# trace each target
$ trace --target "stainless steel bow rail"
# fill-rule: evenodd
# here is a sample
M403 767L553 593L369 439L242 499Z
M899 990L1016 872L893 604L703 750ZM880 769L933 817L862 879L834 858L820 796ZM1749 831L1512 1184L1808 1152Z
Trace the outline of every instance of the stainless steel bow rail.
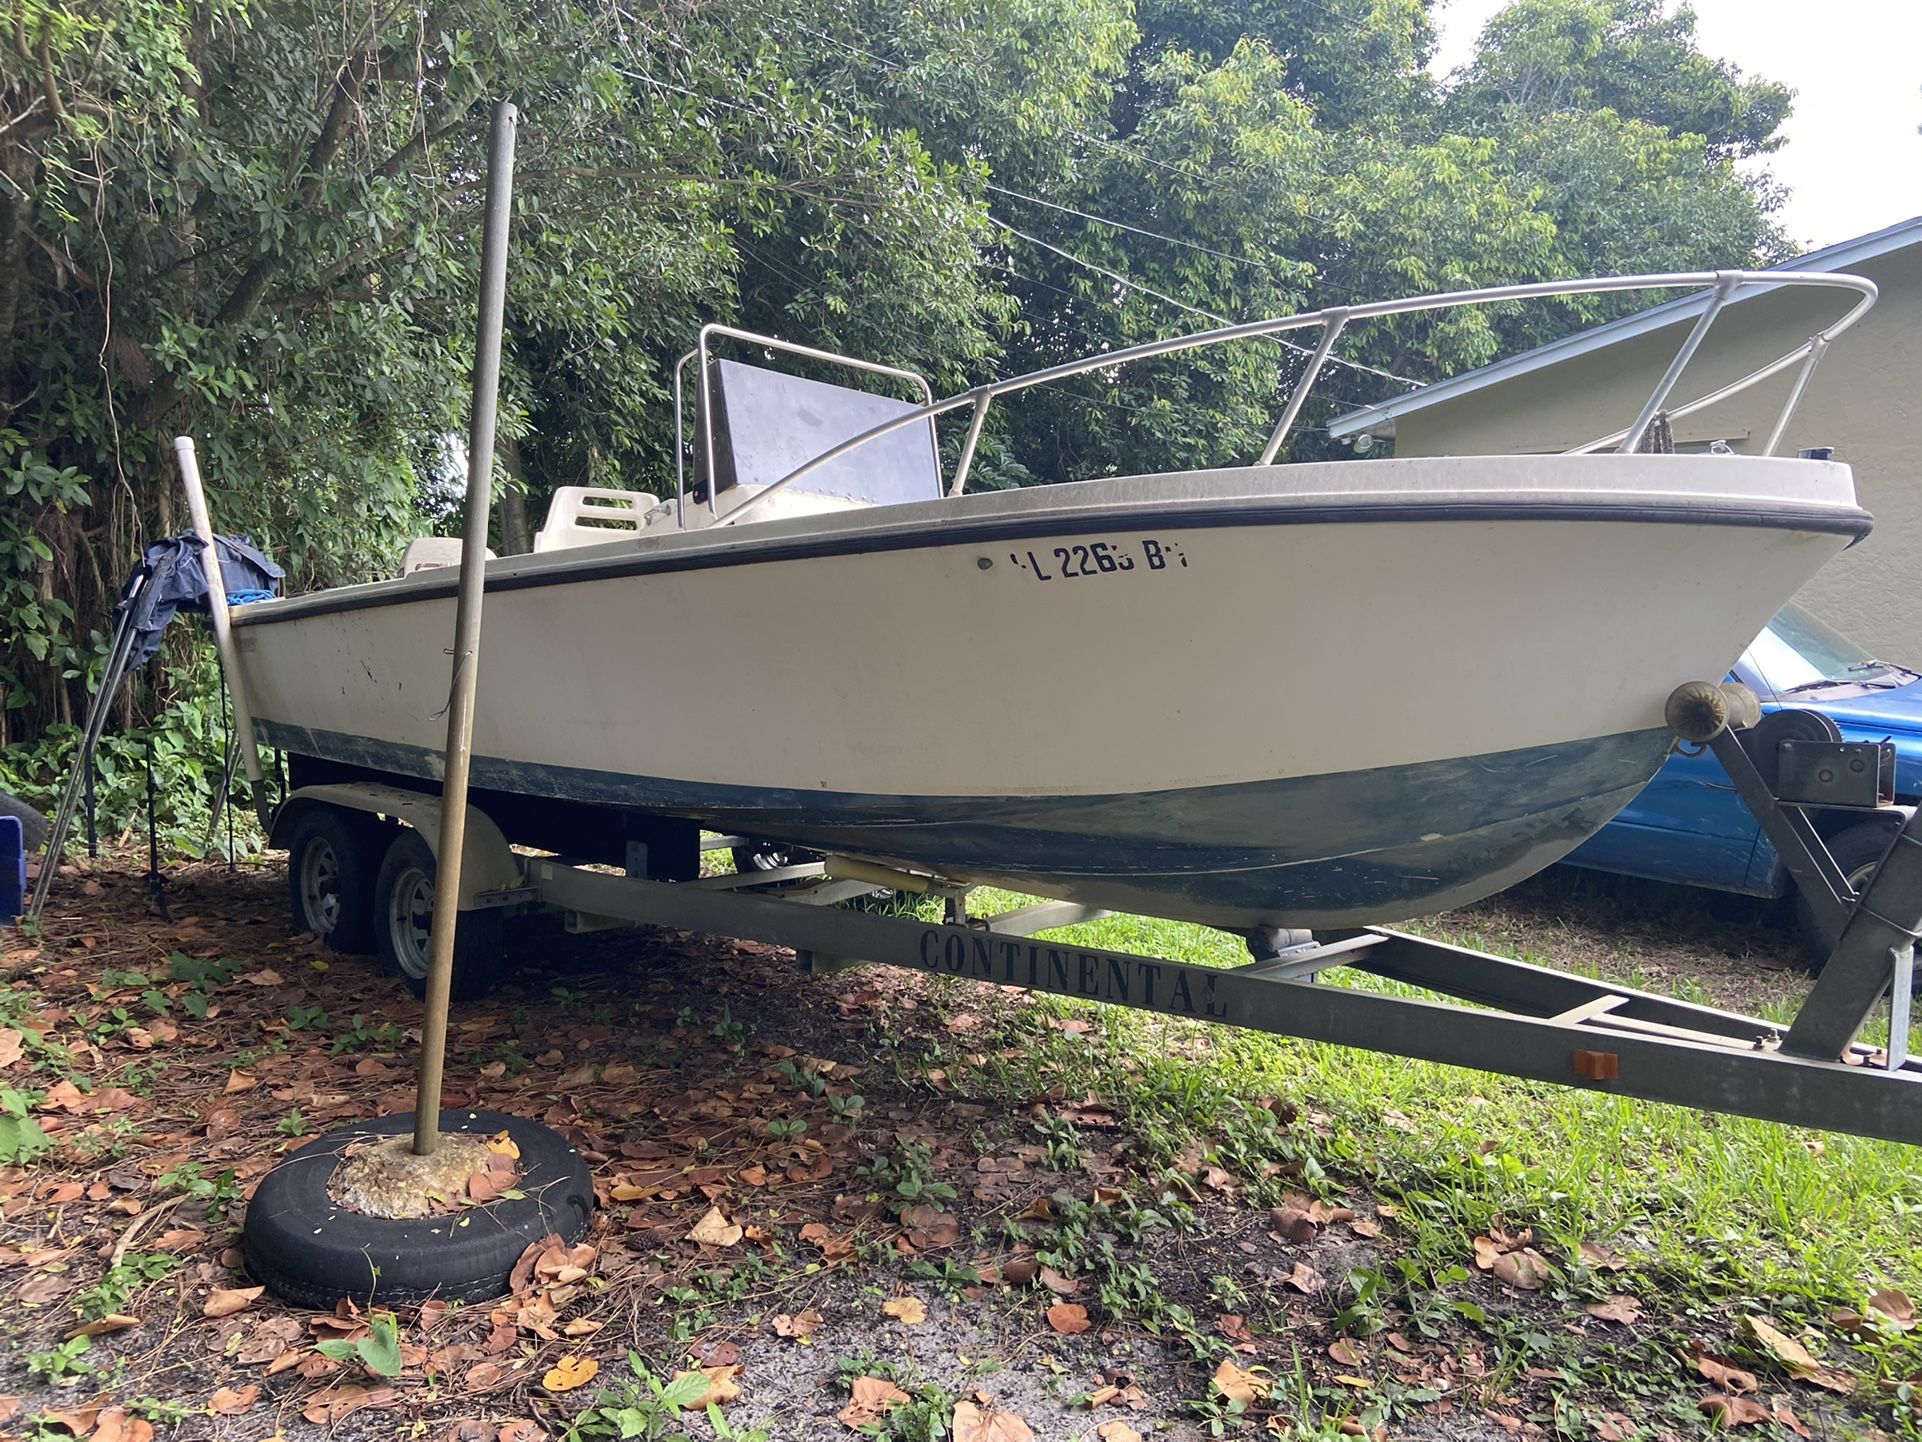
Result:
M1569 451L1580 455L1613 446L1625 453L1640 448L1659 415L1674 420L1713 406L1800 363L1800 369L1761 453L1773 456L1829 343L1855 324L1877 300L1877 287L1866 278L1842 273L1728 270L1582 279L1484 288L1343 306L1214 329L1104 353L976 387L936 402L921 375L720 325L704 326L695 348L680 358L674 371L677 483L682 493L682 372L690 362L698 361L702 455L711 469L715 451L710 359L714 341L723 339L901 379L918 387L928 403L884 421L820 453L722 515L716 509L713 524L729 526L749 516L771 495L880 438L966 408L971 413L947 495L962 493L991 405L997 398L1096 371L1107 372L1146 359L1243 341L1277 337L1296 330L1319 329L1320 335L1257 462L1274 465L1339 337L1355 322L1416 313L1576 295L1707 288L1704 309L1631 425ZM1853 291L1858 297L1844 314L1801 344L1734 381L1684 403L1671 405L1668 400L1722 310L1733 300L1793 286Z
M843 856L700 880L650 880L647 847L629 842L627 874L517 853L478 808L470 811L461 910L558 909L572 931L647 925L791 947L811 973L880 963L1651 1100L1922 1145L1922 1065L1906 1053L1913 944L1922 925L1922 813L1882 804L1883 786L1863 748L1770 722L1740 730L1760 712L1742 689L1697 683L1669 713L1679 736L1713 746L1793 870L1820 878L1839 937L1816 986L1787 1027L1383 928L1332 933L1290 946L1286 933L1249 936L1250 961L1235 968L1216 968L1038 938L1039 933L1105 914L1070 902L1044 902L990 917L971 913L968 887ZM1816 805L1872 811L1890 822L1891 850L1858 896L1829 856L1805 812ZM277 844L304 807L378 812L436 835L437 798L388 786L351 782L296 790L274 824ZM880 887L943 899L943 922L874 914L845 904ZM1435 999L1380 994L1328 980L1343 969L1417 986ZM1892 996L1891 1044L1877 1049L1856 1039L1883 996Z

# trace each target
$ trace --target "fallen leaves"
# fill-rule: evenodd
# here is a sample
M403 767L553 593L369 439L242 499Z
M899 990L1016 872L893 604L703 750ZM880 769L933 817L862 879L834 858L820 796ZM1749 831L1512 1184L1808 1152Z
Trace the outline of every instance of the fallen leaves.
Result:
M1601 1301L1587 1303L1583 1308L1587 1314L1598 1319L1623 1325L1632 1326L1641 1320L1641 1306L1639 1300L1633 1296L1624 1294L1613 1294Z
M111 1313L75 1327L65 1334L66 1341L81 1336L96 1337L110 1334L140 1326L139 1317L126 1314Z
M883 1304L883 1312L906 1325L915 1326L925 1322L927 1314L925 1303L919 1297L912 1294L890 1299Z
M401 1394L394 1386L367 1386L351 1383L343 1383L322 1388L306 1400L301 1415L309 1422L319 1426L331 1426L356 1412L367 1409L382 1409L396 1405Z
M771 1325L777 1336L793 1339L804 1343L810 1340L814 1331L822 1325L823 1316L817 1309L809 1308L797 1314L777 1314L772 1320Z
M202 1307L202 1316L213 1319L225 1318L244 1310L264 1294L265 1286L257 1286L242 1288L214 1288Z
M592 1358L566 1354L542 1376L542 1386L553 1392L565 1392L581 1387L594 1378L599 1373L599 1362Z
M707 1366L677 1373L670 1384L670 1394L680 1398L680 1407L684 1410L705 1410L709 1405L724 1406L740 1399L741 1390L735 1379L743 1368L737 1365ZM704 1386L694 1385L697 1378Z
M1478 1235L1473 1239L1474 1263L1477 1269L1492 1273L1497 1279L1518 1290L1539 1290L1550 1278L1552 1271L1546 1259L1532 1247L1533 1233L1530 1228L1513 1235L1495 1228L1490 1234Z
M917 1204L906 1209L902 1215L904 1236L916 1249L925 1250L953 1245L959 1238L960 1224L956 1217L928 1204Z
M911 1400L907 1394L885 1379L869 1376L859 1376L851 1382L851 1400L836 1416L845 1427L856 1430L871 1426L881 1421L891 1412Z
M1781 1331L1765 1318L1755 1314L1747 1314L1743 1319L1743 1325L1759 1347L1782 1366L1791 1378L1844 1395L1849 1395L1854 1389L1853 1379L1822 1366L1802 1344Z
M1867 1299L1866 1310L1883 1324L1899 1331L1910 1331L1916 1326L1916 1314L1914 1305L1906 1293L1898 1289L1890 1288L1875 1292Z
M1062 1302L1049 1307L1046 1314L1046 1319L1051 1329L1060 1334L1071 1335L1087 1332L1091 1326L1086 1308L1082 1304Z
M979 1405L974 1401L965 1399L957 1403L952 1428L952 1442L1033 1442L1034 1434L1027 1422L1017 1414Z
M743 1235L743 1228L728 1220L718 1206L712 1206L686 1235L686 1239L705 1246L729 1247L738 1243Z
M257 1384L249 1384L239 1389L224 1386L216 1390L209 1399L209 1408L215 1414L225 1416L243 1415L253 1407L259 1398L261 1387Z
M1223 1360L1211 1376L1211 1385L1227 1400L1252 1405L1266 1398L1272 1390L1272 1382L1263 1369L1243 1369L1230 1360Z

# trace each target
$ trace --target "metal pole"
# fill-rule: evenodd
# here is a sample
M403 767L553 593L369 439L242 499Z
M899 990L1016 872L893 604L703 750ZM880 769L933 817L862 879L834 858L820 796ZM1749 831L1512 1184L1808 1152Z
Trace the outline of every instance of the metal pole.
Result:
M205 544L203 565L208 585L210 614L219 658L233 706L235 732L263 830L269 828L263 774L258 757L252 714L248 705L234 641L216 539L211 524L192 436L179 436L173 441L194 530Z
M1666 399L1699 347L1719 313L1742 278L1740 272L1718 272L1707 306L1671 362L1654 391L1629 429L1618 449L1620 453L1633 453L1638 449Z
M1772 456L1776 454L1789 424L1803 397L1817 367L1820 363L1830 342L1825 334L1818 334L1809 340L1807 358L1794 383L1790 393L1760 454L1764 456Z
M1331 310L1318 344L1292 394L1281 417L1261 455L1258 464L1265 466L1273 464L1307 397L1314 385L1348 319L1346 310Z
M433 1155L439 1143L438 1120L453 969L477 679L507 270L507 253L517 109L504 100L494 105L489 138L478 335L474 367L466 500L450 690L437 861L413 1147L416 1155Z

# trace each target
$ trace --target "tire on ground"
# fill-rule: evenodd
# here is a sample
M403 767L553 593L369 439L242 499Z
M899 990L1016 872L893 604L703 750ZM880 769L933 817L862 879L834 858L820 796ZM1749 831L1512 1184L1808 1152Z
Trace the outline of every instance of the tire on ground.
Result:
M1856 824L1826 839L1828 850L1842 873L1859 894L1866 886L1891 846L1898 827L1887 819ZM1813 964L1818 971L1827 960L1840 934L1840 928L1825 922L1798 888L1794 897L1797 921L1811 951Z
M47 819L38 810L8 793L0 790L0 817L16 817L22 822L24 848L29 855L37 851L46 843L48 831Z
M392 832L373 818L327 806L314 806L296 819L288 843L289 904L294 931L319 934L331 949L345 954L366 955L375 951L375 881Z
M438 866L432 850L417 830L403 827L390 845L376 877L374 943L384 969L404 982L418 997L426 991L428 933ZM459 911L455 936L451 998L457 1001L476 998L486 993L503 971L505 962L504 916L497 908Z
M401 1134L412 1128L411 1112L343 1128L301 1148L264 1177L248 1207L243 1226L247 1269L278 1296L299 1305L331 1310L343 1296L362 1304L411 1305L436 1297L449 1301L478 1301L506 1294L511 1269L529 1245L554 1232L570 1243L583 1234L593 1203L592 1181L584 1160L553 1131L528 1120L494 1112L446 1110L441 1113L441 1131L491 1135L506 1130L520 1150L517 1194L464 1212L406 1221L380 1219L342 1210L334 1204L327 1190L341 1153L355 1141Z

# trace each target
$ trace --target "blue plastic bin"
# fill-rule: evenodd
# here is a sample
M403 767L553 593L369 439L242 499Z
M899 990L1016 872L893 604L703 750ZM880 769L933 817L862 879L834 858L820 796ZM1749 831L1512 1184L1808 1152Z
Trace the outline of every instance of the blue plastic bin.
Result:
M24 824L18 817L0 816L0 923L12 923L24 909L25 891L25 857Z

